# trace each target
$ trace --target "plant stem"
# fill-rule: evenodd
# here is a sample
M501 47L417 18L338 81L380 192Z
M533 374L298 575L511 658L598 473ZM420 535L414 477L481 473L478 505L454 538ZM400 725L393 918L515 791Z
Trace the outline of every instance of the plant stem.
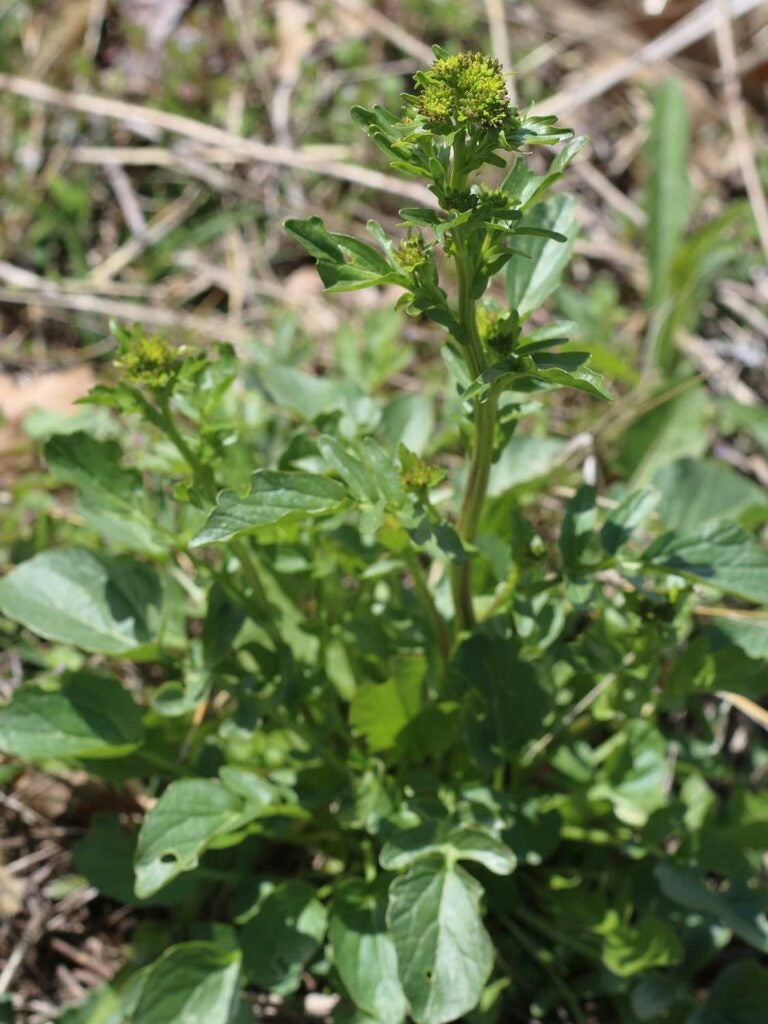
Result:
M280 634L272 620L271 607L254 558L245 540L233 540L231 546L241 566L252 591L253 599L254 619L263 627L278 651L283 645ZM214 501L217 489L215 477L209 466L205 465L196 455L181 434L174 421L168 397L163 396L158 398L163 427L167 435L189 466L196 484L207 497Z
M457 523L457 531L462 540L470 544L475 540L485 499L492 460L496 413L496 396L491 392L484 402L476 398L474 405L475 434L463 499ZM458 230L455 238L459 293L459 320L463 329L467 363L473 379L481 375L487 364L477 326L474 293L475 261L469 247L469 240ZM452 568L452 587L458 632L473 627L475 622L471 583L472 566L471 558Z
M201 489L206 496L213 500L216 492L216 483L211 469L201 462L183 437L175 424L168 396L158 397L158 403L161 411L163 426L167 435L188 465L193 475L195 482Z
M557 972L536 945L529 938L524 929L520 927L505 914L498 914L499 918L515 937L521 946L549 978L553 985L560 993L567 1004L575 1024L586 1024L587 1019L581 1010L576 995L560 978Z
M265 630L275 646L276 650L280 650L283 644L280 634L273 622L270 603L254 558L246 543L242 540L232 540L231 546L242 568L251 590L253 597L254 621L258 622Z
M415 590L423 604L433 630L438 654L444 668L447 664L450 657L451 644L445 621L436 606L417 554L411 550L407 550L405 556L413 581Z

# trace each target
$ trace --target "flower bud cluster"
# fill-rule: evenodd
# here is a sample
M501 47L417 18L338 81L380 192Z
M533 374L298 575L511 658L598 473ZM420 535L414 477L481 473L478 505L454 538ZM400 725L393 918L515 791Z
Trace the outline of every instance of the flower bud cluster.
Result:
M417 109L428 121L442 126L467 124L486 129L498 129L503 125L510 111L510 104L505 82L503 68L498 60L480 53L469 51L437 59L430 68L417 77L418 93Z

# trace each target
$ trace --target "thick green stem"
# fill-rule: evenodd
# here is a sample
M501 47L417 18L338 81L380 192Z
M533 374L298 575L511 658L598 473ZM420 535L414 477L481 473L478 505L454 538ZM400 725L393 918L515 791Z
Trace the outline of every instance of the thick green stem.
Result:
M462 504L457 523L457 531L462 540L472 545L476 537L486 494L492 460L496 413L496 397L491 393L485 401L476 400L474 407L474 439ZM455 240L459 291L459 318L464 334L464 341L468 367L473 378L478 376L485 370L487 363L477 327L474 293L475 263L467 240L458 232ZM463 564L454 566L452 572L452 589L458 631L474 626L475 622L471 583L472 561L468 558Z

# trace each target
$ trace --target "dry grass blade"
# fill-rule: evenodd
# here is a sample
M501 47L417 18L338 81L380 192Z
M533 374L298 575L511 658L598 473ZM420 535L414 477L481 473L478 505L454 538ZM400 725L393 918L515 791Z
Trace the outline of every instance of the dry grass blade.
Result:
M142 235L146 228L146 222L138 198L128 175L122 165L115 163L107 163L104 169L116 198L122 214L127 225L134 235Z
M186 190L178 197L161 210L149 223L143 232L134 236L113 252L98 266L91 271L88 280L96 285L104 283L119 273L147 248L155 244L181 224L189 215L202 198L203 193L201 189L194 187Z
M401 51L414 57L421 63L430 64L434 57L431 49L381 12L377 11L360 0L336 0L336 7L341 8L358 17L362 23L386 39Z
M116 99L58 89L35 80L0 72L0 90L40 103L55 106L89 115L119 120L128 125L141 125L189 138L205 146L223 147L232 157L288 167L339 179L434 206L434 197L425 187L358 165L319 159L297 150L244 138L192 118Z
M699 7L629 57L594 75L588 76L580 83L576 82L537 105L535 109L537 114L557 113L560 117L564 117L627 79L644 67L672 57L707 36L714 30L717 5L724 0L706 0ZM731 17L739 17L760 6L765 0L729 0L729 12Z
M768 731L768 711L750 699L742 695L728 691L717 691L717 696L733 707L737 709L766 731Z
M167 328L191 333L199 336L232 343L237 345L253 338L253 330L234 324L224 316L211 314L202 315L164 308L157 308L139 303L105 298L87 293L76 294L63 291L47 283L43 289L20 289L0 288L0 302L29 306L35 305L62 310L70 310L130 322L142 323L152 327Z
M753 213L762 247L768 259L768 206L756 162L745 109L742 100L737 57L729 6L727 0L717 0L716 11L715 40L723 76L723 95L743 181Z

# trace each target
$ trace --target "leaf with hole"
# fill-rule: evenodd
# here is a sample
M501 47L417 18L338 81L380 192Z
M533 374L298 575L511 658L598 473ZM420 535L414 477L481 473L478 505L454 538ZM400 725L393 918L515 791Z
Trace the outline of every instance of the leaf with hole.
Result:
M476 1006L493 968L493 947L480 915L482 886L460 866L448 867L443 859L434 857L416 861L406 873L391 884L387 916L397 955L400 980L411 1007L411 1015L416 1024L442 1024L459 1019Z

